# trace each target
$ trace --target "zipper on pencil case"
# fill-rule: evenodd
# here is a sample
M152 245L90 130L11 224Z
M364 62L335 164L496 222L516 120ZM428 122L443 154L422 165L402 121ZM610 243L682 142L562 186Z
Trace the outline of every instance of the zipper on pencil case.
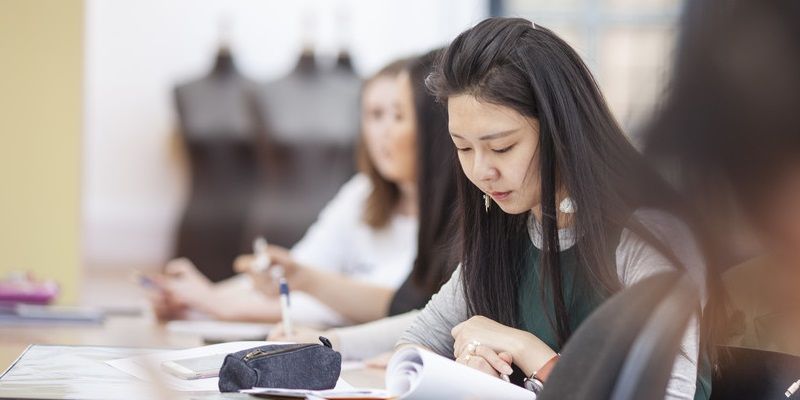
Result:
M265 351L260 349L255 350L248 353L241 359L245 362L269 356L288 353L316 346L320 346L317 344L307 344L303 345L300 345L290 348L269 351Z

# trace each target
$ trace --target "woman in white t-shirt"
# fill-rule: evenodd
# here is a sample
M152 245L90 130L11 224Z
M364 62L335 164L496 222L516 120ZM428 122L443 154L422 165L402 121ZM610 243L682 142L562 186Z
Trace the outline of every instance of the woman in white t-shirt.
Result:
M332 273L383 293L386 288L395 289L401 285L411 270L416 253L417 225L416 140L414 128L396 130L397 96L396 78L403 68L404 60L389 65L365 81L362 94L361 140L358 147L358 160L360 172L344 185L297 244L291 249L291 257L298 263L313 269ZM187 318L196 313L221 320L274 321L280 319L280 308L276 299L264 296L253 289L251 280L242 275L214 284L199 272L188 259L179 259L168 262L164 274L153 277L160 289L150 294L156 315L161 319ZM301 323L319 326L341 325L353 321L302 292L294 291L292 299L293 317ZM270 251L283 251L272 246Z

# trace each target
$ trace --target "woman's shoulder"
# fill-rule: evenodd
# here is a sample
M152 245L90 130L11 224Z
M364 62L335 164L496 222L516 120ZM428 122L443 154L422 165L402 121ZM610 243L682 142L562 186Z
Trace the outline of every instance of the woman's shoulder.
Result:
M695 257L700 251L698 238L688 222L681 217L671 212L659 209L649 208L640 208L635 211L622 231L620 242L620 246L629 245L636 247L659 248L669 249L677 256L688 254Z
M673 213L664 210L652 208L641 208L634 211L630 219L636 221L659 239L664 240L669 240L678 238L682 238L694 240L693 234L687 222Z
M372 185L368 177L360 173L358 173L341 186L336 195L325 205L324 209L320 213L316 225L322 224L327 226L331 224L338 225L346 224L347 225L358 224L361 219L367 198L372 189Z
M622 231L617 251L618 272L623 282L626 286L655 273L676 268L674 260L681 263L683 269L687 270L702 287L705 273L704 259L696 238L689 224L681 218L673 213L663 210L648 208L642 208L635 211L631 216L628 224Z
M339 198L358 199L364 201L370 194L373 188L372 182L370 181L369 177L362 173L357 173L342 185L334 199L335 200Z

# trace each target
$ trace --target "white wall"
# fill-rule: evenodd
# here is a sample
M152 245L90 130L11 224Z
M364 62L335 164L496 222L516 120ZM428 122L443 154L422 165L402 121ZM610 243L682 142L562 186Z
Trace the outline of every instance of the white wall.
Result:
M254 79L265 80L280 77L294 66L307 27L320 55L330 55L336 52L341 42L348 44L357 71L363 75L371 73L393 58L423 51L445 44L458 33L486 16L488 5L486 0L325 0L289 1L264 0L86 0L86 56L84 157L82 214L84 264L91 267L156 266L166 260L172 249L174 232L187 192L187 179L174 129L176 125L171 93L175 84L201 76L208 70L218 46L221 21L227 26L234 55L242 71Z

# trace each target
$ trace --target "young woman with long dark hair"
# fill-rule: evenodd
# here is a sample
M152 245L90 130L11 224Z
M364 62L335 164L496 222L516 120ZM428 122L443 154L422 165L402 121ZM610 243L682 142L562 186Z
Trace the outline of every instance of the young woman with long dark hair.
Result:
M653 274L676 268L685 268L703 288L703 260L689 228L680 219L686 217L674 192L647 164L624 135L609 110L589 70L571 47L549 30L519 18L489 18L458 36L447 49L428 80L428 86L448 107L450 132L463 171L458 180L461 264L404 335L399 343L419 345L494 375L511 374L513 363L530 379L535 373L542 380L558 358L557 353L584 319L608 296ZM687 330L668 385L668 399L691 399L695 394L700 335L696 318ZM706 397L709 391L705 382L697 397Z

